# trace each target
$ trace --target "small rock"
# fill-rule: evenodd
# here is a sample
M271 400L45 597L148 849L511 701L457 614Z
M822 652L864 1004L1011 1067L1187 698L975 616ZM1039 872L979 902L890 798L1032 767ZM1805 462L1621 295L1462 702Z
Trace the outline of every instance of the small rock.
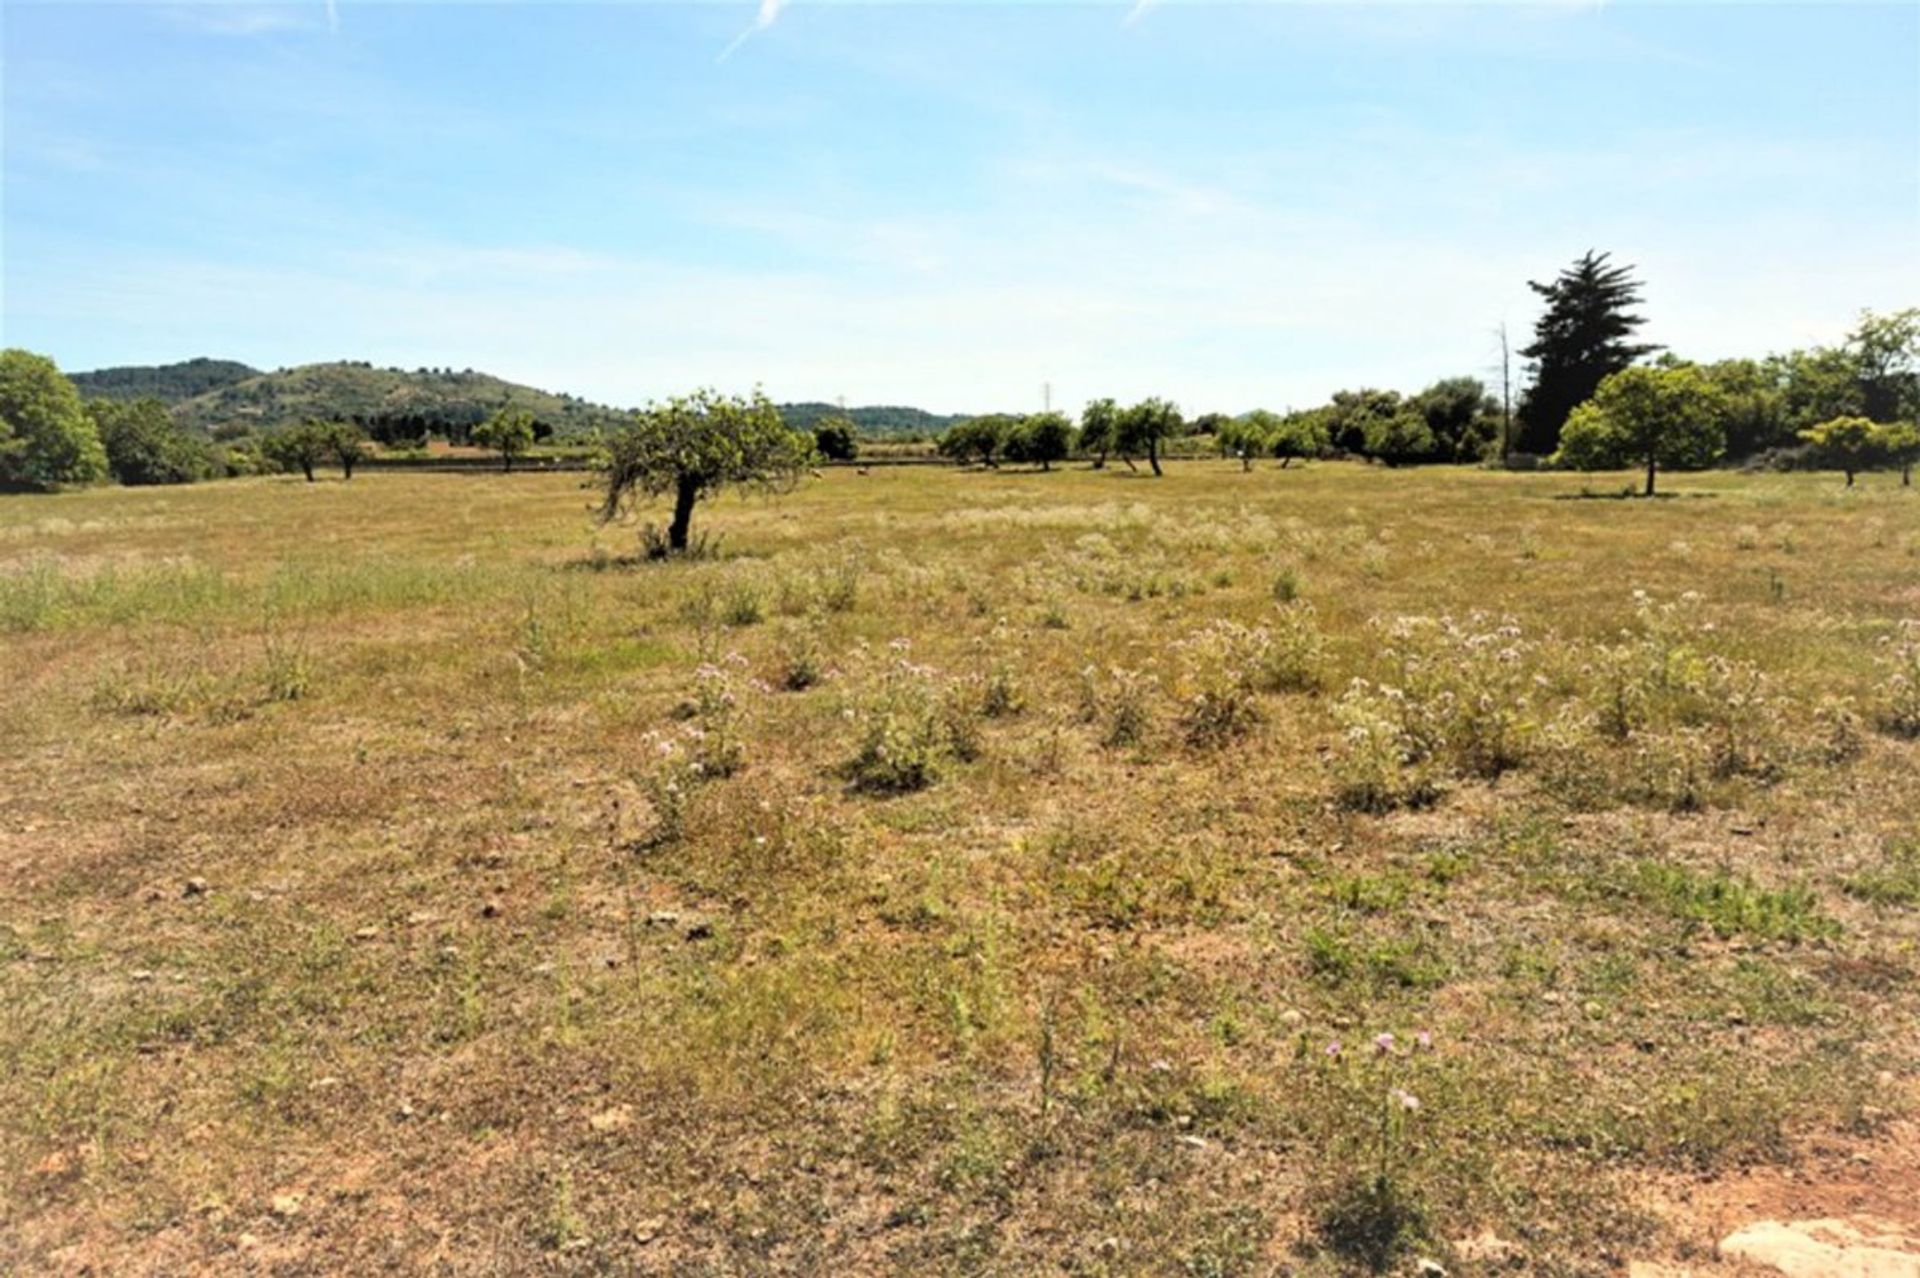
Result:
M1601 1019L1604 1015L1604 1010L1601 1004L1596 1001L1589 1000L1582 1004L1582 1013L1590 1019Z
M1187 1134L1177 1137L1177 1142L1192 1149L1207 1149L1207 1141L1199 1136Z
M420 926L429 924L439 921L439 916L433 912L423 911L414 911L407 916L406 921L409 926Z
M342 1085L342 1080L335 1076L326 1076L313 1080L310 1084L310 1090L319 1091L332 1090Z
M635 1241L643 1246L659 1239L665 1228L665 1218L656 1217L644 1220L635 1225L631 1232Z
M270 1207L274 1215L283 1218L290 1218L300 1213L305 1195L297 1190L273 1195L270 1201Z
M380 929L375 926L365 926L355 931L353 938L358 941L370 941L376 939L380 936Z
M1098 1246L1098 1250L1101 1255L1108 1256L1117 1255L1120 1250L1120 1243L1117 1237L1109 1236L1102 1239Z
M1748 1225L1723 1239L1717 1248L1724 1258L1769 1267L1796 1278L1915 1278L1920 1275L1920 1240L1903 1236L1893 1226L1865 1218L1851 1220L1829 1219L1783 1223L1767 1219Z
M408 1120L414 1117L416 1112L410 1101L402 1101L395 1111L396 1117L401 1120Z
M1447 1278L1447 1270L1438 1262L1430 1258L1423 1257L1417 1262L1416 1271L1420 1278Z
M182 887L182 897L196 897L206 894L210 888L208 881L202 877L194 876L185 880Z
M254 1250L260 1246L260 1240L257 1235L249 1232L243 1232L238 1236L237 1245L240 1250Z
M1289 1028L1297 1028L1304 1024L1305 1018L1303 1014L1296 1009L1289 1008L1282 1013L1279 1019L1283 1025Z
M154 974L151 970L139 969L130 973L130 979L135 982L143 983L150 982L154 979Z
M647 917L646 922L648 926L657 927L671 927L677 925L679 921L678 912L662 910L650 913Z

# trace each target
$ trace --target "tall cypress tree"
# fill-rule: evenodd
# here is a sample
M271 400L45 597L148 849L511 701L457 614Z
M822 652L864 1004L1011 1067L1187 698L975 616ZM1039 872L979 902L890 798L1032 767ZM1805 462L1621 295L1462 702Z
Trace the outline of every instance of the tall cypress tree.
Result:
M1627 340L1645 321L1630 309L1640 302L1640 283L1632 278L1632 267L1608 265L1609 254L1589 251L1550 283L1529 282L1529 286L1546 301L1546 310L1537 323L1534 343L1519 352L1534 363L1534 382L1523 395L1517 412L1521 425L1519 448L1543 456L1556 451L1562 427L1573 409L1590 398L1602 379L1661 347Z

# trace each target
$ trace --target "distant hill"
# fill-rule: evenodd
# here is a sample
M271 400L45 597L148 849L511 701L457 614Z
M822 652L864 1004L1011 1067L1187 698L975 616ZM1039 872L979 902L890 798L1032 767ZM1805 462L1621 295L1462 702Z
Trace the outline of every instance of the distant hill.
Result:
M240 362L202 357L167 365L118 367L73 374L69 378L84 396L117 399L133 399L152 396L171 405L260 375L259 371Z
M571 396L525 386L473 370L377 368L366 362L340 362L308 365L256 374L176 403L173 412L184 424L221 435L243 428L270 430L314 418L354 421L366 427L375 438L396 442L430 433L462 441L470 429L504 406L520 407L536 416L543 436L575 437L624 419L625 413Z
M200 358L167 365L111 368L69 375L83 395L125 399L152 395L168 403L184 425L223 435L248 429L271 430L314 418L357 421L376 437L396 443L428 433L462 441L472 427L506 404L526 409L540 422L543 436L575 437L624 420L626 413L569 395L517 384L475 370L378 368L362 360L321 363L264 372L235 361ZM967 415L942 415L907 406L879 405L844 409L862 436L879 439L938 434ZM796 429L810 431L823 418L844 411L823 401L779 404L783 420Z
M949 415L934 414L917 408L901 406L867 406L842 409L832 404L813 402L778 404L778 410L787 424L796 429L810 432L822 418L842 414L853 421L858 434L872 439L913 434L936 435L970 415L961 414Z

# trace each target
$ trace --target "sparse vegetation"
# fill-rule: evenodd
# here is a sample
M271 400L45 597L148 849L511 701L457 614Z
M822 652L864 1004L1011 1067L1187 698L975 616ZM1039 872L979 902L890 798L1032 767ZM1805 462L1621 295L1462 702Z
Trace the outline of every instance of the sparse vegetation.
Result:
M569 476L359 473L352 484L257 479L135 493L104 489L0 503L0 806L11 879L0 915L0 1268L37 1273L60 1248L81 1247L99 1270L222 1267L244 1253L328 1256L331 1267L519 1270L1332 1273L1400 1270L1486 1231L1508 1241L1514 1270L1592 1275L1647 1236L1637 1197L1652 1177L1778 1160L1802 1137L1862 1141L1909 1113L1913 1021L1920 659L1908 594L1920 513L1900 487L1792 473L1663 477L1684 501L1585 502L1576 476L1330 464L1245 470L1233 455L1170 465L1157 483L1074 464L1054 474L828 470L770 503L702 487L701 526L726 553L613 559ZM641 483L633 452L623 505L677 495L678 482Z

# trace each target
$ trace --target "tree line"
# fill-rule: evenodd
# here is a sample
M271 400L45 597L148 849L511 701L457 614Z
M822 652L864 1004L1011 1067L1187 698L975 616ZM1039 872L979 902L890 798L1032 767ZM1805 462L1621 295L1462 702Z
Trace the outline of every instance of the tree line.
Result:
M1590 470L1641 467L1649 496L1661 469L1695 469L1733 460L1843 470L1850 486L1860 470L1895 467L1909 484L1920 441L1920 307L1883 315L1866 312L1842 343L1751 359L1695 363L1637 339L1641 287L1631 269L1591 250L1549 282L1528 282L1545 303L1531 343L1520 351L1529 377L1513 414L1477 377L1448 377L1413 395L1373 387L1337 391L1325 404L1303 410L1203 416L1187 423L1176 406L1155 398L1125 408L1106 398L1087 403L1075 429L1061 414L991 415L961 421L939 437L940 454L981 466L1026 462L1045 468L1075 454L1102 468L1110 457L1146 457L1156 474L1166 441L1185 435L1210 435L1218 451L1250 468L1256 458L1353 457L1393 466L1493 462Z

